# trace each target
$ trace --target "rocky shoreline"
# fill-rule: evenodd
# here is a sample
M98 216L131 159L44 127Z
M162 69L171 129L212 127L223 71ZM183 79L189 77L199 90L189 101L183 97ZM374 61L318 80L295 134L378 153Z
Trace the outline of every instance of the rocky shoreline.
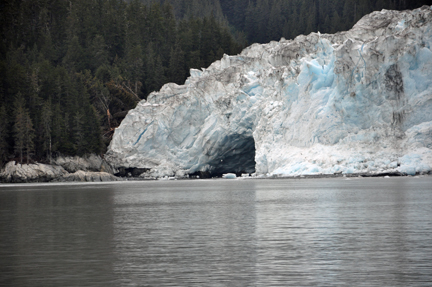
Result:
M53 160L51 164L36 163L30 164L22 164L11 161L6 164L0 171L0 182L5 183L22 183L45 182L97 182L120 181L123 179L114 175L114 169L103 159L99 156L94 155L90 155L85 157L59 157Z
M22 164L12 161L6 164L0 171L0 183L24 183L47 182L105 182L129 180L160 180L167 179L186 180L220 178L210 176L206 173L198 173L181 177L162 177L160 178L151 176L151 171L147 169L131 168L124 168L114 169L103 159L99 156L93 155L85 157L60 157L56 159L50 164L37 163L29 164ZM401 177L417 175L432 175L432 173L424 173L408 174L397 171L392 172L364 173L350 173L344 174L340 173L330 174L315 174L292 176L247 176L237 175L237 178L260 179L299 179L322 178L332 178L345 177L349 178L358 177Z

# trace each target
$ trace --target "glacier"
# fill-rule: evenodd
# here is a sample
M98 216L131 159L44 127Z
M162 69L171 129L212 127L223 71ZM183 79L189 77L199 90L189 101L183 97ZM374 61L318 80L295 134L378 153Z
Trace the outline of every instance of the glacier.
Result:
M234 56L225 55L207 68L190 70L190 76L183 85L168 83L130 111L115 132L105 157L114 167L139 168L149 169L144 176L153 177L173 176L180 177L204 171L213 177L227 173L248 173L260 176L298 176L305 175L398 173L408 175L432 173L432 7L424 6L418 9L407 11L377 11L363 17L351 30L334 34L313 33L299 36L292 40L283 39L265 44L253 44Z

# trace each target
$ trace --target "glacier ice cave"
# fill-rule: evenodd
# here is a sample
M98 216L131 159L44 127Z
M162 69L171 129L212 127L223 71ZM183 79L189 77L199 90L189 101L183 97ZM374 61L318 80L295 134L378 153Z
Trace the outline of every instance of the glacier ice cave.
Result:
M292 40L283 39L265 44L253 44L234 56L224 55L222 59L201 70L192 69L190 76L183 85L167 84L132 109L115 132L105 158L115 167L148 169L146 176L183 176L205 171L213 176L229 172L263 175L293 176L315 174L397 173L410 175L432 172L432 7L425 6L412 11L377 11L363 17L351 30L334 34L313 33L299 36Z

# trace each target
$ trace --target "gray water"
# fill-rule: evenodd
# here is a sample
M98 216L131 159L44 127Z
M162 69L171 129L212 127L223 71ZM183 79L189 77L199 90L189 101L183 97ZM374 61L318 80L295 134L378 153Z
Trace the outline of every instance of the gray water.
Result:
M432 177L418 178L328 179L245 180L214 180L131 182L105 184L33 185L0 185L0 286L7 286L432 286Z

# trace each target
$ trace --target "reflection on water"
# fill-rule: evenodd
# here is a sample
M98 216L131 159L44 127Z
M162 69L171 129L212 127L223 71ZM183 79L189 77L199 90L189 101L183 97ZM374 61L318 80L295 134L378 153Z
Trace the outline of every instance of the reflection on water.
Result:
M113 195L107 189L94 187L87 191L85 185L79 186L25 186L9 188L0 188L0 274L0 286L64 286L64 284L71 286L93 286L105 281L105 275L113 273L112 265L115 260L112 250L113 246Z
M141 182L83 185L0 185L0 286L11 286L335 286L427 286L432 280L432 177L409 178L278 180L221 180Z

